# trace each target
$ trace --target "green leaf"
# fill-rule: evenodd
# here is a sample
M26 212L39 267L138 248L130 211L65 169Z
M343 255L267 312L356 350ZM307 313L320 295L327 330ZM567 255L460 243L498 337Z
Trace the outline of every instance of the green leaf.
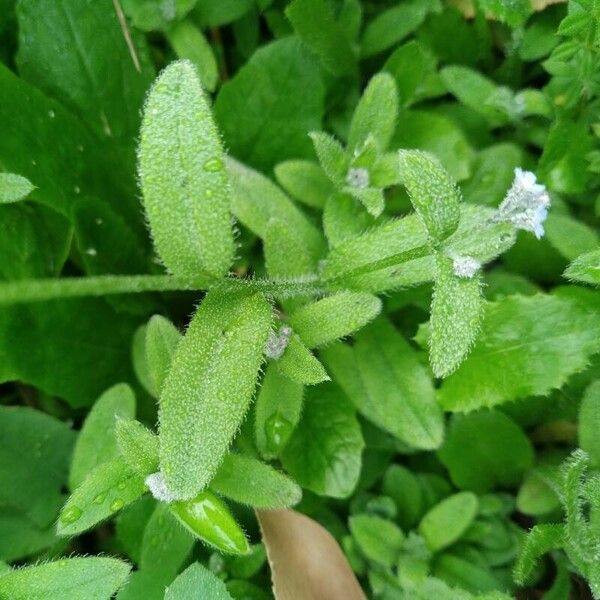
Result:
M344 184L350 160L341 144L332 136L324 132L311 132L310 136L321 167L330 180L339 187Z
M234 244L229 210L230 190L221 141L194 66L188 61L178 61L168 66L154 83L145 106L139 153L139 171L144 203L156 249L167 268L177 275L192 278L208 273L221 277L229 268L233 259Z
M267 170L280 161L290 158L311 158L311 145L307 133L320 129L324 110L325 89L317 61L296 37L292 36L272 42L257 50L232 79L224 84L220 91L215 104L216 117L224 136L227 146L235 157L254 167ZM299 94L298 90L310 90L310 94Z
M335 19L329 4L324 0L294 0L287 7L285 12L299 38L319 57L324 67L334 75L341 76L351 74L356 68L356 57L348 39L341 26Z
M350 517L349 522L349 527L353 537L363 554L369 559L388 567L392 567L397 561L405 539L402 530L393 522L378 516L365 514L361 514Z
M191 498L208 484L222 460L249 406L271 323L271 307L261 294L245 296L237 294L226 295L215 291L207 295L193 318L187 331L177 348L171 369L165 381L160 399L160 451L161 465L168 487L177 498Z
M438 243L449 237L458 227L460 216L459 204L461 197L456 184L435 158L423 152L417 151L400 151L399 155L401 179L410 196L412 204L424 223L429 235L434 242Z
M283 355L277 362L277 367L280 372L293 381L300 384L313 385L331 380L322 364L318 360L303 343L297 334L293 334Z
M35 188L28 179L19 175L10 173L0 173L0 204L7 203L12 203L20 201L27 197Z
M243 531L228 509L227 505L210 491L204 490L191 500L179 501L170 504L171 511L192 534L211 546L226 554L246 554L251 550L248 541Z
M72 491L78 487L95 467L116 457L118 453L115 435L115 423L117 418L133 418L135 414L136 399L132 389L126 384L117 384L109 389L100 396L88 414L83 424L74 449L69 477L69 486Z
M228 454L224 458L215 476L210 483L211 488L218 493L239 503L248 505L254 508L270 510L288 508L295 505L301 500L302 490L288 477L274 468L251 457L237 454Z
M462 277L456 274L457 262L466 258L450 259L439 254L436 261L438 270L434 288L431 309L431 330L429 356L433 372L436 377L445 377L455 370L468 354L478 335L483 314L483 303L481 277L476 273L468 277Z
M173 579L189 555L195 543L194 537L184 528L180 524L170 510L169 504L158 503L144 530L139 563L140 569L144 571L149 570L158 575L167 583Z
M369 136L373 137L379 151L383 151L387 148L395 129L398 110L398 95L394 79L386 73L379 73L372 78L366 88L354 112L350 127L348 138L348 149L352 151L362 148Z
M275 165L274 172L278 182L288 194L298 201L311 207L321 209L325 206L327 199L333 190L332 184L325 174L322 168L314 162L306 160L288 160Z
M257 449L263 458L270 459L277 457L286 445L300 418L303 398L303 386L282 374L279 368L280 361L276 364L272 363L268 365L256 400L255 411L255 440Z
M57 531L59 535L70 536L79 534L108 518L138 498L147 490L142 478L133 472L122 457L118 457L101 464L88 474L85 480L72 494L62 509L58 522Z
M0 382L17 380L34 385L46 392L63 398L73 407L89 406L95 401L101 392L116 381L131 381L133 377L129 352L129 345L136 323L126 314L117 314L104 300L91 298L87 299L69 299L0 307ZM51 343L40 343L40 340L51 340Z
M158 470L159 462L159 442L158 437L138 421L131 418L117 418L115 425L115 436L116 442L120 455L132 470L138 475L144 478Z
M600 284L600 250L595 250L586 253L578 257L569 265L565 271L564 276L570 280L593 284Z
M420 363L415 352L390 322L383 318L377 320L358 334L353 348L340 344L322 351L323 358L327 366L358 410L368 419L412 447L423 449L437 448L441 443L443 435L443 415L435 400L433 384L426 370Z
M194 563L181 573L169 587L165 590L165 600L196 600L202 597L209 598L212 600L233 600L222 580L198 563Z
M233 22L239 19L253 7L253 0L204 0L201 2L197 2L193 12L194 19L203 27L215 27Z
M339 389L331 383L307 389L302 418L281 457L283 465L300 485L320 495L341 498L349 496L357 484L361 466L361 455L364 445L359 425L353 409Z
M597 248L600 240L596 231L584 223L575 219L567 214L550 214L544 224L545 236L549 243L563 256L568 260L573 260L585 253L593 251Z
M80 115L100 138L113 138L129 148L133 160L133 143L139 127L141 106L154 72L143 40L133 32L127 32L127 40L112 3L89 0L62 0L47 7L42 0L24 0L18 4L18 12L20 44L17 59L21 76ZM118 72L120 77L109 77L113 72ZM44 19L38 18L43 11Z
M534 526L526 537L513 573L515 580L518 584L523 585L528 581L535 567L537 562L542 555L552 550L562 547L566 533L563 525L553 524L541 524Z
M113 558L97 557L75 557L9 571L0 577L0 597L15 600L59 600L67 598L71 600L109 600L125 582L131 568L127 563Z
M440 459L449 471L453 482L460 488L482 493L490 490L497 486L507 487L516 485L533 463L533 446L520 427L507 416L500 412L487 410L465 415L454 415L448 431L446 441L438 453Z
M598 437L598 433L600 425L600 381L594 381L586 390L582 399L579 411L578 428L578 436L580 448L589 454L591 463L595 466L600 465L600 440Z
M146 329L145 340L145 351L149 377L152 382L152 386L155 397L159 397L165 379L170 368L178 345L182 336L176 327L167 319L159 315L154 315L149 321Z
M446 409L456 411L470 411L485 406L489 407L533 395L543 395L555 388L561 387L568 377L584 368L590 356L598 350L598 316L574 299L539 294L531 297L513 296L487 305L481 334L470 355L457 370L443 382L438 399ZM569 319L563 318L568 313Z
M203 86L208 91L213 92L216 88L219 78L217 62L212 49L202 32L191 20L187 19L177 23L167 31L167 37L171 45L179 58L188 60L195 65L198 75Z
M309 248L305 245L303 240L285 222L272 219L267 225L266 233L264 238L263 247L266 268L270 277L278 278L309 276L315 269L315 264Z
M393 464L389 466L384 475L382 485L382 492L386 495L392 498L397 508L397 520L402 528L406 530L413 529L418 522L425 508L422 488L419 480L414 473L402 465Z
M370 294L352 292L339 292L298 308L289 318L289 324L307 347L312 348L325 345L335 340L349 335L360 329L380 313L382 305L380 299Z
M422 519L418 528L420 534L424 537L428 547L431 551L436 552L449 546L461 538L473 521L477 513L479 503L477 497L472 492L460 492L445 499L428 511Z

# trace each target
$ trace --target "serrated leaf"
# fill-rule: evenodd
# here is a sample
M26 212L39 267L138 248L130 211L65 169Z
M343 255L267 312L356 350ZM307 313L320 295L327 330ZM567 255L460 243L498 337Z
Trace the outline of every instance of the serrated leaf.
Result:
M19 175L10 173L0 173L0 204L12 203L20 201L27 197L35 188L28 179Z
M155 397L159 397L164 381L171 366L175 352L182 336L178 329L167 319L159 315L154 315L148 322L145 332L145 352L149 378L152 383L152 388Z
M262 295L223 294L215 291L207 295L193 318L187 331L177 348L171 369L165 381L160 399L160 451L161 465L168 487L177 498L191 498L207 485L223 458L249 406L271 324L271 307Z
M369 136L372 136L379 151L383 152L387 147L395 129L398 110L398 95L394 79L386 73L379 73L372 78L366 88L354 112L350 126L348 137L348 150L353 151L361 148Z
M436 449L441 443L443 435L443 415L435 400L433 384L425 368L420 364L415 352L390 322L383 318L377 320L357 335L353 348L340 344L321 351L327 366L353 403L364 416L410 446L422 449Z
M568 377L584 368L590 356L598 350L598 318L594 311L571 299L538 294L530 297L513 296L487 305L481 334L470 355L457 370L444 381L439 394L440 403L448 410L464 412L486 406L490 407L517 399L533 395L542 395L562 385ZM563 318L568 313L569 319Z
M429 235L434 242L438 243L449 237L458 227L460 216L460 193L454 181L434 157L426 153L418 151L399 151L399 161L400 177L410 196L412 204L424 223Z
M303 386L282 374L279 368L281 359L276 364L270 363L267 367L255 405L255 440L258 451L266 459L271 459L278 456L287 443L300 418L303 399Z
M375 296L369 294L354 292L340 292L303 306L296 310L289 318L289 324L307 347L312 348L325 345L335 340L349 335L360 329L379 314L382 306L381 301Z
M159 462L159 442L158 437L138 421L131 418L118 418L115 424L115 436L116 442L120 455L132 470L138 475L144 478L158 470Z
M479 502L476 495L470 492L460 492L445 499L428 511L422 519L418 528L419 533L425 538L427 545L431 551L436 552L456 542L464 533L474 520L477 512Z
M578 257L569 265L565 271L564 276L570 280L593 284L600 284L600 250L594 250Z
M333 190L332 184L320 166L312 161L304 160L289 160L277 164L274 169L275 176L278 182L290 196L308 206L315 208L323 208L327 199Z
M331 383L307 389L302 418L281 457L282 464L300 485L318 494L342 499L350 495L357 483L361 466L361 454L364 447L364 443L354 410L338 388Z
M392 567L397 561L405 539L403 532L395 523L376 515L361 514L350 517L349 522L349 528L359 548L367 558L388 567Z
M534 526L526 537L513 573L516 582L522 585L525 584L530 577L540 557L548 551L562 547L566 533L563 525L555 524L541 524Z
M223 581L199 563L194 563L181 573L165 591L165 600L196 600L200 597L211 598L211 600L234 600L228 592Z
M219 136L194 66L188 61L178 61L168 66L154 83L145 106L139 151L139 171L144 203L156 249L161 259L170 271L179 276L193 278L205 273L221 277L232 264L234 245L229 209L230 189L224 162L225 158Z
M110 600L115 592L124 584L131 568L127 563L113 558L99 557L75 557L9 571L0 576L0 597L13 600L61 600L67 598L71 600Z
M100 396L86 417L76 442L71 463L69 478L69 486L71 490L76 489L93 469L99 465L116 457L118 453L115 435L115 423L117 418L134 418L136 402L133 390L126 384L117 384L109 389Z
M290 478L270 466L251 457L238 454L227 454L224 459L215 476L210 483L211 488L218 493L239 503L248 505L254 508L270 510L288 508L298 503L302 496L302 491Z
M132 471L123 458L117 457L101 464L88 474L85 480L71 495L61 511L58 522L57 529L58 534L62 536L70 536L79 534L108 518L141 496L146 490L143 479Z
M440 459L449 471L452 481L460 488L482 493L486 492L497 486L511 486L517 484L533 463L534 452L532 444L519 426L502 412L485 410L467 415L454 415L448 431L446 441L438 453Z
M356 62L356 57L350 44L340 25L335 19L330 7L324 0L295 0L288 5L285 12L298 36L320 59L325 68L335 75L341 76L351 74L355 68Z
M322 364L320 362L303 343L297 334L293 334L283 355L277 362L277 369L287 377L297 383L308 385L313 385L331 380Z
M468 278L460 277L454 273L453 261L442 255L437 255L437 273L432 300L430 324L431 328L429 356L434 375L438 377L445 377L456 369L468 354L478 335L483 314L483 302L481 278L477 273Z

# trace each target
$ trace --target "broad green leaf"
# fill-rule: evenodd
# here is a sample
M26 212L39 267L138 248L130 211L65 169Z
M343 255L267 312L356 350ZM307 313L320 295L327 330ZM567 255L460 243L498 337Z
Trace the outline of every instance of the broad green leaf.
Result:
M445 377L455 370L468 354L478 335L483 314L483 303L481 277L477 272L470 277L462 277L456 274L456 269L453 265L453 260L441 255L437 255L437 273L432 300L430 325L431 329L429 356L433 372L436 377ZM454 264L459 260L466 259L455 259Z
M57 528L58 534L64 536L70 536L79 534L108 518L141 496L146 490L143 478L135 474L120 456L101 464L88 474L85 480L71 495L63 508L59 517Z
M197 600L202 597L213 600L233 600L222 580L198 563L193 563L175 579L175 580L165 591L165 600Z
M34 385L47 393L61 397L74 407L90 406L101 392L116 381L133 381L129 350L129 345L135 326L135 321L123 313L118 314L102 299L69 299L0 307L0 382L17 380ZM51 343L40 343L40 340L51 340Z
M156 500L150 495L144 495L126 508L118 514L115 520L115 531L116 539L121 547L129 558L135 563L139 563L143 538L144 530L156 507Z
M474 153L470 143L463 131L453 120L440 113L421 110L412 109L402 111L398 120L398 126L391 142L391 147L412 148L423 150L433 154L453 178L458 181L462 181L471 176ZM512 181L512 170L508 186L502 190L504 194Z
M333 190L332 184L325 174L322 168L314 162L306 160L288 160L275 165L274 172L278 182L285 191L296 200L311 207L320 209L324 207L327 199Z
M324 110L325 89L317 60L297 37L292 36L272 42L258 49L232 79L224 84L220 91L215 104L215 114L227 146L235 157L254 167L267 170L280 161L290 158L311 158L311 145L307 133L320 129ZM300 94L298 90L310 90L310 94Z
M53 522L45 527L40 527L23 512L16 508L2 506L0 510L0 558L7 561L15 561L23 559L29 556L37 555L45 549L49 549L59 543ZM2 568L4 564L0 559L0 572L2 575Z
M327 200L324 207L323 216L323 229L327 237L330 249L333 249L348 240L359 236L369 230L375 221L374 217L366 211L363 208L350 194L338 192L331 195Z
M386 73L379 73L372 78L366 88L355 110L350 126L348 138L348 149L352 151L362 148L368 137L372 135L379 151L384 151L387 147L395 129L398 110L398 95L394 79Z
M418 528L420 534L425 538L427 545L431 551L436 552L454 543L462 536L473 521L477 513L478 505L477 496L470 492L460 492L447 498L428 511L422 519Z
M75 439L74 434L67 425L48 415L28 407L15 407L1 406L0 411L0 437L2 441L0 448L0 505L5 512L2 521L9 515L14 519L26 520L31 523L30 527L40 536L47 538L42 532L52 528L62 502L61 487L66 484L70 457ZM13 549L9 549L8 559L12 559L11 553Z
M165 266L176 275L191 278L207 273L221 277L231 265L234 248L229 208L230 190L221 141L194 66L188 61L178 61L168 66L154 83L145 105L139 152L140 181L145 207L156 249Z
M297 333L307 347L312 348L325 345L340 338L350 335L361 328L378 315L381 310L381 301L376 297L369 294L353 292L339 292L298 308L289 318L289 323L295 333Z
M212 49L202 32L190 19L186 19L177 23L167 31L167 37L171 45L179 58L188 60L194 64L197 70L201 83L206 90L213 92L218 84L219 76L217 63Z
M491 595L496 593L500 594L499 599L507 600L513 596L507 596L498 592L498 588L504 587L504 584L499 581L488 568L473 563L471 557L465 558L447 552L435 558L432 569L434 576L445 581L455 589L465 590L471 593L482 594L476 598L487 598L486 593L490 594L494 600L498 600L498 596Z
M109 600L125 582L131 568L129 564L113 558L99 557L75 557L13 570L0 576L0 597L13 600L62 600L68 598L72 600Z
M184 528L180 524L170 510L169 506L164 503L158 503L144 530L139 563L140 570L151 570L167 583L176 575L190 553L195 541L192 535Z
M437 448L442 443L443 431L443 415L435 400L433 383L427 371L419 361L415 352L390 322L383 318L377 320L358 334L353 347L339 344L322 351L323 358L328 368L358 410L368 419L412 447L423 449Z
M115 423L117 418L133 418L135 414L136 399L132 389L126 384L116 384L101 395L91 409L84 422L76 442L71 463L69 478L69 486L72 491L78 487L95 467L118 456L117 443L115 436Z
M149 378L152 383L155 397L159 396L166 377L178 345L182 337L177 328L167 319L159 315L154 315L149 321L146 329L145 340L145 351Z
M10 173L0 173L0 204L17 202L26 198L35 188L28 179L19 175Z
M158 470L159 462L159 442L158 437L138 421L131 418L117 418L115 425L115 438L119 453L123 459L136 474L144 478Z
M65 0L47 5L42 0L25 0L18 3L18 12L20 43L17 59L21 76L80 115L99 137L112 138L129 148L132 160L134 139L139 127L141 109L145 93L152 79L154 71L145 45L135 31L124 33L112 3L106 1L84 0ZM120 77L110 77L117 71ZM44 19L38 18L43 11Z
M537 517L542 517L553 513L560 509L560 500L559 496L561 480L561 474L559 468L555 465L544 465L536 466L527 473L519 489L516 500L516 506L519 511L526 515Z
M579 447L589 454L591 463L596 466L600 464L600 440L598 434L600 426L600 381L595 381L586 390L580 405L578 423L578 431Z
M251 550L244 532L230 512L226 504L210 491L204 490L190 500L178 501L169 505L173 513L179 520L193 535L221 552L228 554L246 554Z
M278 364L269 363L256 400L255 411L255 442L260 455L266 459L271 459L278 456L287 443L300 418L303 396L303 386L282 374Z
M349 522L349 527L353 537L363 554L369 559L388 567L394 566L399 557L400 551L405 540L402 530L393 522L375 515L361 514L350 517Z
M364 443L354 410L339 389L332 384L324 384L307 390L302 417L281 457L284 467L301 486L321 495L342 498L349 496L358 482L361 466L361 454L364 447Z
M309 385L313 385L331 380L322 364L320 362L303 343L297 334L293 334L283 355L277 362L277 367L280 372L293 381L300 384Z
M253 0L204 0L200 2L197 2L193 12L194 19L203 27L215 27L233 22L241 18L250 10L253 5Z
M266 232L263 243L263 248L265 259L265 266L270 277L275 278L297 277L308 276L315 270L315 264L309 248L307 248L303 240L285 222L272 219L267 225Z
M497 486L512 486L518 483L528 469L532 466L534 454L532 444L519 426L507 416L500 412L484 410L468 415L454 415L444 444L438 452L440 459L449 471L452 481L460 488L482 493L490 490Z
M481 335L471 353L458 369L443 382L438 398L446 409L464 412L482 407L489 407L533 395L543 395L555 388L561 387L568 377L584 368L590 356L598 350L598 316L574 299L539 294L531 297L512 296L487 305Z
M593 284L600 284L600 250L594 250L578 257L572 262L565 271L564 276L570 280Z
M271 323L271 307L262 295L223 294L215 291L207 295L193 318L185 335L177 347L172 366L164 383L160 399L160 451L161 465L168 487L176 498L190 498L205 487L215 473L244 417L251 399Z
M399 165L402 183L406 188L416 211L423 221L430 237L434 243L439 243L455 232L459 224L461 196L456 184L436 159L426 153L418 151L399 151Z
M327 133L318 131L310 134L311 139L320 164L323 170L332 182L338 186L342 186L345 180L350 160L340 142Z
M238 220L254 233L265 240L268 223L272 220L283 222L293 230L296 236L310 252L311 258L316 262L321 256L324 250L325 244L321 233L292 201L272 182L262 174L235 161L229 159L228 167L232 183L232 211Z
M582 222L575 219L567 214L550 214L544 224L545 236L549 243L563 256L568 260L573 260L585 253L593 251L598 247L600 241L597 232L589 226Z
M422 515L424 508L424 502L422 489L419 480L412 471L401 465L392 464L386 471L383 478L382 487L382 492L386 495L392 498L397 508L397 520L401 527L406 530L413 529Z
M210 488L218 493L239 503L248 505L254 508L269 510L287 508L296 504L301 500L302 490L288 477L274 468L251 457L238 454L227 454L210 484Z
M405 2L381 12L366 26L361 43L361 57L368 57L379 53L395 45L419 27L425 18L427 11L423 2Z
M341 26L335 19L330 6L325 0L293 0L286 8L285 12L299 38L319 57L324 67L334 75L341 76L350 74L355 70L356 58L354 51Z

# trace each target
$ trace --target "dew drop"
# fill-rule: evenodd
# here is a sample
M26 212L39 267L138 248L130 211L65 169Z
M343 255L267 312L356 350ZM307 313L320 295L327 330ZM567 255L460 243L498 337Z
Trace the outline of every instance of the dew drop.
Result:
M292 423L277 413L275 413L266 420L264 429L267 443L267 445L272 452L275 452L281 449L287 441L292 432L293 428Z
M210 198L214 196L214 191L211 189L207 189L205 192L205 196L209 198Z
M110 505L110 511L115 512L123 508L124 504L123 500L119 498L116 498Z
M95 256L97 255L97 251L95 248L91 247L84 252L90 256Z
M81 191L80 187L76 185L75 185L73 189L75 194L79 194Z
M59 519L62 523L69 524L73 523L78 520L82 516L82 512L80 508L76 506L71 506L62 512Z
M103 503L105 501L106 497L106 493L99 493L93 500L93 504L99 505Z
M127 482L126 480L121 480L118 484L116 489L123 490L126 488Z
M55 114L54 110L50 110L48 111L48 115L51 119L55 118Z
M84 150L84 146L80 144L78 146L77 144L77 149L79 152L83 152Z
M205 162L203 166L205 171L212 172L217 172L223 168L223 164L222 159L215 157L209 159Z
M103 224L103 219L99 217L95 219L95 224L100 226L101 225Z

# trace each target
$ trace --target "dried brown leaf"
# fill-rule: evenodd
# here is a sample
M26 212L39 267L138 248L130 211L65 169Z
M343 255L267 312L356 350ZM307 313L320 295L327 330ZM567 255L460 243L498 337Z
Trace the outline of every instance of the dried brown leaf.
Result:
M272 574L273 590L276 600L367 600L347 560L338 544L328 531L315 521L304 515L291 510L279 510L275 511L256 511L259 520Z

